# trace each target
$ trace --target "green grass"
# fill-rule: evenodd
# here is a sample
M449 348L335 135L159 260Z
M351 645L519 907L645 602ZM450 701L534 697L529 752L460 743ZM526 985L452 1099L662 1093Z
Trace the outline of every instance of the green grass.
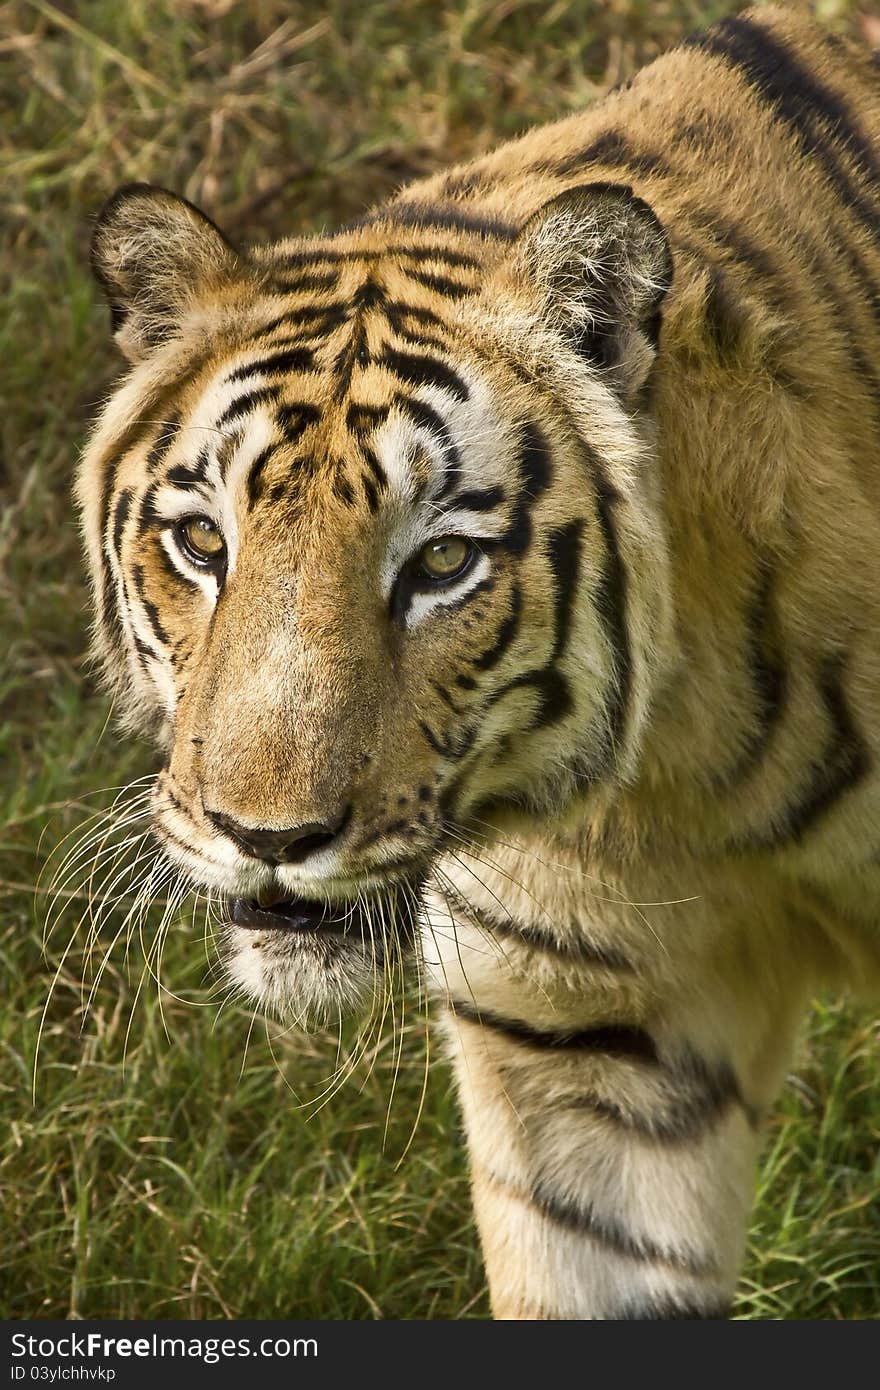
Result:
M150 769L149 751L119 742L106 728L108 708L84 666L87 614L68 484L87 421L116 369L103 314L85 267L90 217L117 182L144 177L174 187L204 205L234 236L259 238L347 219L403 181L588 101L686 31L736 6L682 0L560 3L327 3L136 0L54 6L36 2L0 6L0 186L3 203L0 584L0 948L5 1007L0 1025L3 1124L0 1166L0 1312L10 1317L119 1316L485 1317L487 1306L448 1071L433 1061L422 1118L406 1154L424 1077L423 1026L411 1023L386 1131L394 1058L386 1037L342 1091L315 1113L296 1102L315 1098L337 1062L333 1039L280 1038L239 1008L194 1007L164 995L165 1032L153 981L134 1004L141 962L115 951L86 1018L80 988L86 967L78 939L61 968L43 1034L34 1102L31 1093L38 1029L52 974L83 906L74 898L62 915L46 964L39 945L45 900L36 888L46 850L88 812L87 793ZM803 1056L771 1123L738 1313L744 1317L870 1318L880 1310L880 1101L871 1018L830 1003L814 1011ZM162 974L168 989L206 1002L205 956L198 932L181 923L169 937ZM843 29L858 19L857 5L822 3L826 21Z

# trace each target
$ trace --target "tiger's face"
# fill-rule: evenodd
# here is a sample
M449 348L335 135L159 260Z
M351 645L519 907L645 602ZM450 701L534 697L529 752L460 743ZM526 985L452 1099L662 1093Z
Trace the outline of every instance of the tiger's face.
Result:
M445 853L548 814L606 778L623 775L644 715L633 672L650 666L662 600L646 558L659 542L650 490L639 477L649 448L633 407L653 360L659 305L671 277L665 239L653 215L626 190L600 187L563 195L522 230L496 239L408 219L379 221L333 238L282 244L243 260L193 207L161 191L135 186L112 199L97 226L93 253L131 370L108 404L80 469L79 494L98 604L97 646L131 723L149 724L167 755L154 794L154 829L168 856L221 903L230 975L260 1002L303 1020L326 1020L366 1002L389 960L414 943L421 890ZM627 591L626 572L645 575L645 594Z

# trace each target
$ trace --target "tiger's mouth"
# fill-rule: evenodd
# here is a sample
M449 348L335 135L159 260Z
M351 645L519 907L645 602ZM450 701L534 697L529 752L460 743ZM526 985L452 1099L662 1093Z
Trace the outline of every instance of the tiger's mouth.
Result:
M420 892L418 888L403 892L393 890L379 897L340 902L294 897L262 904L255 898L232 898L227 900L226 911L230 925L256 931L282 934L288 937L315 937L319 936L352 937L362 942L374 942L392 922L395 934L401 943L411 940L415 930Z
M320 898L293 896L287 885L252 896L226 896L223 907L226 929L223 939L224 966L231 981L263 1010L305 1029L333 1027L346 1015L373 1015L395 982L402 984L412 959L417 956L422 910L422 880Z
M304 898L292 898L263 906L254 898L237 898L229 901L227 907L230 922L235 926L263 931L285 932L294 934L328 932L340 935L356 934L362 937L369 934L367 917L360 904L336 904Z

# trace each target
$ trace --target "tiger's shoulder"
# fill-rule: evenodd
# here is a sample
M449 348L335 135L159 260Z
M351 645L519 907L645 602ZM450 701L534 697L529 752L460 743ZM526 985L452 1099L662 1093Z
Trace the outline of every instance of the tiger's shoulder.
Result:
M631 182L670 224L686 223L694 199L716 199L720 207L747 209L755 189L783 205L793 185L813 169L846 204L858 203L858 186L866 177L875 181L880 171L875 145L880 132L880 66L875 56L802 16L774 6L730 17L686 39L584 111L534 129L481 157L408 187L385 211L404 216L446 208L453 226L455 212L485 217L488 232L526 219L561 188L601 172L610 180Z

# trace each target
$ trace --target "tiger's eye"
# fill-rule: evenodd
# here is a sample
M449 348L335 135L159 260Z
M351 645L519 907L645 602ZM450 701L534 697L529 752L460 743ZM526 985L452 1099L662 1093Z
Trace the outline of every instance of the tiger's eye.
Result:
M219 561L225 551L225 544L221 532L210 518L203 516L192 516L183 519L179 524L178 530L186 549L197 562L208 563Z
M430 541L423 547L418 557L421 569L433 579L446 580L456 577L465 569L473 554L473 547L466 539L456 536L447 536Z

